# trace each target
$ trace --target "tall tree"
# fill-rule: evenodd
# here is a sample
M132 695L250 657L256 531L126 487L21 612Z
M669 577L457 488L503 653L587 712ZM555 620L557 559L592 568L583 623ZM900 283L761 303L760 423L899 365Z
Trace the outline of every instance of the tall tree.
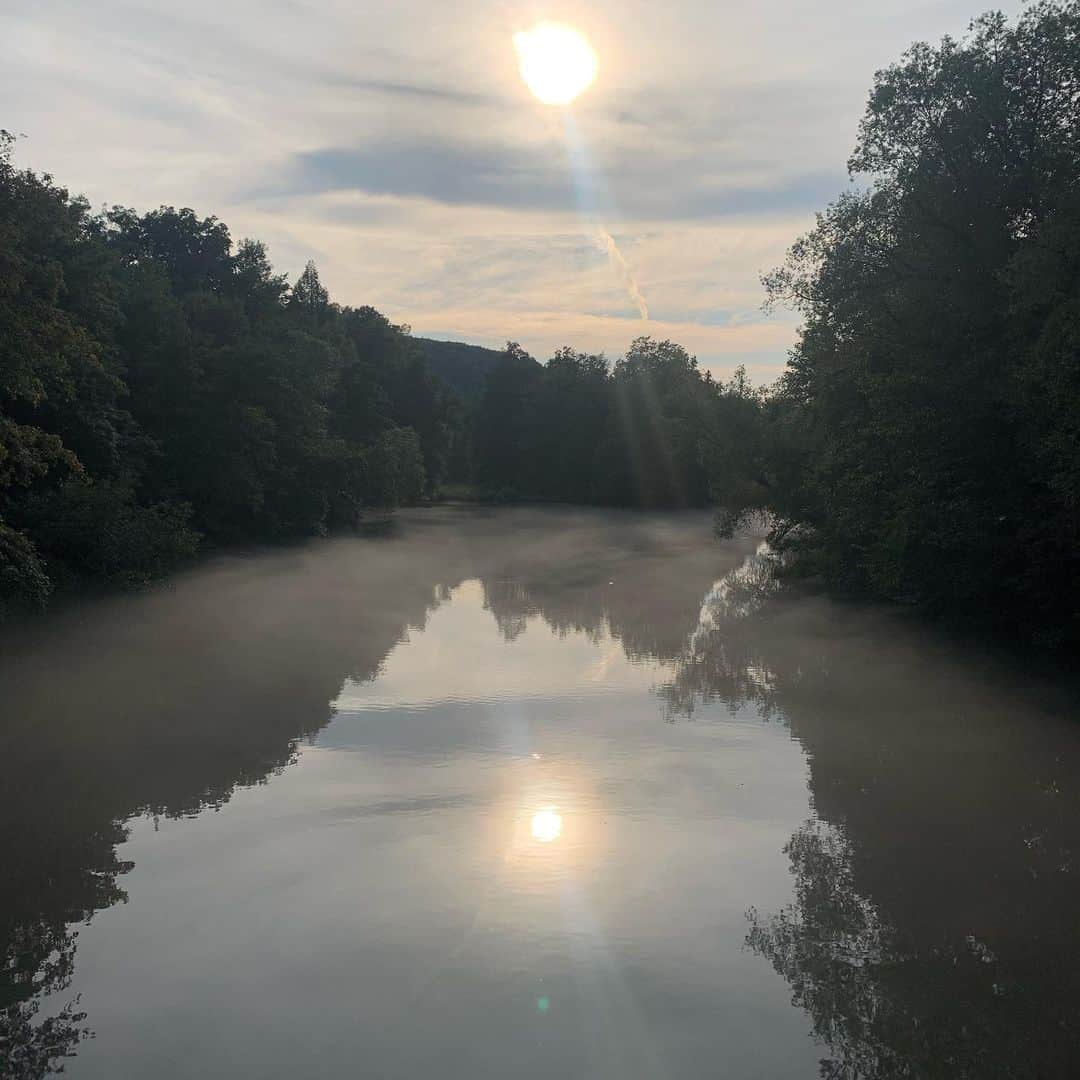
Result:
M122 207L97 215L46 177L13 167L10 135L0 138L0 362L0 615L14 607L42 605L55 586L93 577L133 585L158 575L196 550L200 533L212 542L270 540L315 533L350 522L364 505L392 505L435 492L459 415L451 395L434 382L404 328L394 326L372 309L346 310L333 303L310 262L293 287L271 268L262 244L245 240L234 249L228 228L215 218L165 206L143 216Z
M1076 619L1078 587L1076 511L1068 493L1069 421L1080 401L1068 373L1076 367L1075 343L1065 331L1077 279L1067 271L1080 163L1080 6L1073 0L1048 0L1028 7L1014 26L998 13L976 20L967 39L912 47L898 64L878 73L849 168L872 183L837 200L791 251L787 263L765 279L772 300L792 303L806 322L776 397L781 434L800 433L803 467L785 473L764 500L777 517L779 534L798 544L813 566L844 586L982 618L992 607L1014 622L1068 624ZM1061 287L1043 290L1048 273Z

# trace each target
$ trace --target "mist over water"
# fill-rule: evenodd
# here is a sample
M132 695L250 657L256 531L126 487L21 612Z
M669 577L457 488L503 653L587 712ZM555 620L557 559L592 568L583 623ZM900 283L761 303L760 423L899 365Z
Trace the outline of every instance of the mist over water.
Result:
M70 1076L685 1077L1068 1076L1080 1067L1079 731L1071 692L891 617L776 588L754 537L718 544L707 517L574 510L444 510L400 513L390 534L220 560L151 593L92 602L18 629L0 641L0 692L6 719L0 750L0 1047L12 1075L38 1076L67 1049Z

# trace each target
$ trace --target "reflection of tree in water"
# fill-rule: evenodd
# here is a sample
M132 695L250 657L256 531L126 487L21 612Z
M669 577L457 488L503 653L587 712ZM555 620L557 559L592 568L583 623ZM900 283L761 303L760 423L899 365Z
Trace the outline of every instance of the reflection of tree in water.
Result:
M772 916L752 911L748 943L782 973L828 1052L820 1072L828 1078L959 1077L1062 1077L1080 1074L1080 882L1080 733L1067 717L1070 702L1030 684L1024 671L919 634L899 619L778 591L772 558L759 549L710 588L710 566L654 567L644 549L618 573L604 570L590 586L552 581L544 567L503 581L485 580L487 601L503 627L519 633L526 619L540 616L556 631L610 632L633 655L671 661L673 676L657 689L668 717L688 717L712 700L783 719L808 753L810 790L816 816L793 836L787 848L795 881L795 903ZM667 592L653 624L651 598Z
M113 600L33 625L5 638L0 654L0 694L6 706L0 738L0 1076L37 1077L60 1066L89 1030L77 1002L46 1018L39 1013L44 996L61 1002L74 970L77 930L96 912L127 899L117 880L131 866L116 855L134 816L183 817L226 804L235 788L263 783L294 759L299 740L322 729L345 679L372 679L393 647L465 578L490 580L489 605L503 633L513 637L516 621L543 612L557 634L599 628L607 617L619 626L629 650L677 649L718 561L705 517L688 517L681 523L639 515L526 510L461 516L428 512L409 520L403 536L319 546L204 570L159 593ZM686 549L692 572L674 573L664 562L672 544ZM650 611L648 594L659 587L669 590L668 603ZM622 577L617 600L610 593L616 570Z
M116 855L134 816L183 817L226 803L236 788L264 782L294 759L299 740L320 730L331 718L330 705L347 677L370 678L409 626L421 626L438 598L436 564L421 549L407 567L391 556L376 573L357 567L346 546L329 546L320 552L267 557L255 571L242 564L195 576L168 592L109 601L83 622L78 612L25 629L25 639L6 639L0 676L9 715L0 742L0 1075L30 1078L57 1069L89 1031L76 1002L45 1018L39 1013L46 994L61 1002L74 968L78 925L103 909L127 899L117 879L132 866Z
M735 569L753 545L749 542L722 548L708 541L708 519L701 514L669 519L612 514L606 526L572 530L561 538L548 536L533 548L524 542L500 561L497 572L480 573L486 602L506 640L516 640L531 618L541 618L555 635L582 634L597 641L606 633L619 642L630 661L671 661L682 655L698 621L703 599L719 575Z
M733 709L752 701L766 717L774 712L773 678L769 665L772 640L769 603L778 593L775 559L763 543L732 570L713 584L700 606L695 627L684 639L680 649L674 656L674 677L657 688L668 718L691 718L700 704L720 700Z
M1076 978L1063 974L1051 955L1056 948L1074 949L1076 940L1038 944L1039 928L1024 921L1018 929L1033 939L1025 945L1027 956L1006 942L1004 955L973 934L950 934L944 926L937 933L885 923L874 904L858 890L855 853L839 832L815 820L796 832L787 848L796 882L796 902L788 908L765 919L752 910L748 945L768 959L792 987L794 1002L806 1010L831 1056L822 1062L821 1074L829 1078L894 1077L1063 1077L1077 1074Z
M69 987L74 966L76 935L65 926L43 925L17 927L5 958L9 966L0 1000L0 1063L5 1077L29 1080L51 1071L57 1062L73 1054L78 1043L92 1035L84 1023L87 1014L78 1010L78 1001L68 1002L55 1014L38 1021L42 994L58 994Z
M795 879L795 903L779 913L753 914L749 942L785 976L827 1050L825 1077L1080 1076L1080 858L1080 736L1049 693L1016 691L1026 680L877 616L775 593L766 560L750 557L754 549L712 546L703 519L517 511L440 529L438 515L424 515L401 540L335 544L202 573L164 593L97 607L91 619L52 620L2 652L0 686L11 720L0 740L0 1044L0 1074L38 1077L74 1048L85 1025L76 1005L51 1021L34 1015L43 990L63 995L75 958L74 926L125 897L116 880L128 867L116 855L126 822L139 813L181 816L224 803L237 786L262 782L293 759L299 739L322 728L345 677L371 678L408 627L417 627L456 582L478 577L501 632L512 638L529 618L541 617L555 634L611 632L631 658L669 661L673 676L659 691L668 715L688 715L709 699L783 718L807 752L815 820L798 831L787 848Z
M661 693L670 712L688 716L705 700L755 704L762 713L782 717L807 751L814 816L786 846L795 882L795 903L771 916L752 911L748 943L783 975L829 1053L821 1068L824 1077L1059 1077L1080 1075L1080 746L1071 695L1048 688L999 657L974 655L888 617L782 593L774 597L759 564L750 559L732 589L718 589Z

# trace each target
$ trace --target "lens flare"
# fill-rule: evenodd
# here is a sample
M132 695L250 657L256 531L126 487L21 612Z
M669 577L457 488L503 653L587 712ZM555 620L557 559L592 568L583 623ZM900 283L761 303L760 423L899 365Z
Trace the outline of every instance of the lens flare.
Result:
M599 70L597 56L586 38L572 27L560 23L541 22L530 30L515 33L513 43L518 55L521 77L536 98L544 104L556 106L568 105L593 83Z
M534 813L531 822L531 833L536 840L546 843L553 841L561 835L562 829L562 816L553 808L546 808Z

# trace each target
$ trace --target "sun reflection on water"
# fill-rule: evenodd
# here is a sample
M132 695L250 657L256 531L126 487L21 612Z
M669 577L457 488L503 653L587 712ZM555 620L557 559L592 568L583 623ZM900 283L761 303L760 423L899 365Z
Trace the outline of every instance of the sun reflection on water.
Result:
M555 808L547 807L536 812L531 819L531 832L534 839L546 843L556 840L562 834L562 818Z

